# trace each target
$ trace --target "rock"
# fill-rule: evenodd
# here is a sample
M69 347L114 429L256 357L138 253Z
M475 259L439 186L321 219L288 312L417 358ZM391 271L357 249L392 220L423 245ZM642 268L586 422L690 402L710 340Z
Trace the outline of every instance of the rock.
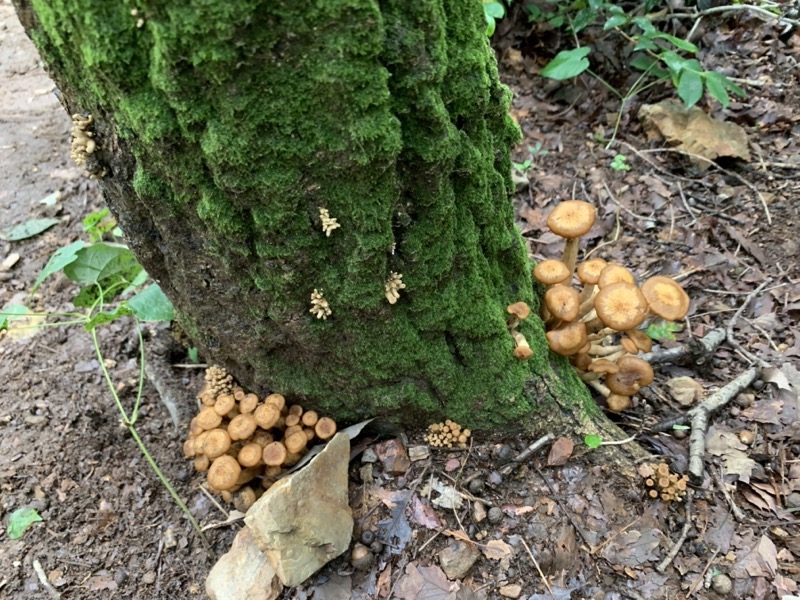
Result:
M212 569L206 581L206 592L211 600L238 600L244 598L251 600L273 600L281 594L283 587L274 570L256 544L252 531L246 526L236 536L229 552L222 556Z
M414 462L427 459L430 455L430 448L426 444L421 446L412 446L408 448L408 455L410 460Z
M361 463L376 463L378 460L378 456L372 448L366 448L363 453L361 459Z
M439 553L439 563L446 576L451 580L459 580L466 576L473 565L479 557L480 553L474 544L469 543L462 541L455 541Z
M497 507L492 507L488 512L488 519L492 524L496 524L500 522L503 518L503 513L501 509Z
M483 503L479 502L475 502L473 505L472 518L474 523L479 523L487 518L487 513Z
M723 573L718 573L712 577L711 584L711 588L720 595L726 596L732 591L733 585L731 579Z
M348 501L348 467L350 446L348 436L340 431L310 463L297 472L276 482L249 510L245 522L252 531L256 543L282 583L288 587L299 585L321 567L347 550L353 529L353 520Z
M407 471L411 462L402 441L398 439L392 439L380 443L375 446L375 451L378 457L381 461L386 472L395 475L401 475Z
M505 586L500 587L498 591L502 596L516 599L521 595L522 591L522 586L518 584L510 584Z

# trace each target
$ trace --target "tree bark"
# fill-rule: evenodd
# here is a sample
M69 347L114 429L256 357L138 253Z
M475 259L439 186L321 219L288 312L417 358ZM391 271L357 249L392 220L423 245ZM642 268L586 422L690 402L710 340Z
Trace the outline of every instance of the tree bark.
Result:
M263 392L274 391L347 420L382 414L408 424L445 416L475 428L530 424L533 419L558 431L598 412L565 362L548 352L541 322L533 316L519 326L535 353L527 362L514 359L505 306L518 300L537 306L526 247L513 223L509 152L519 133L508 114L509 92L498 81L495 61L486 39L480 2L463 0L321 0L317 2L236 0L225 1L15 0L20 19L37 45L70 113L92 115L96 148L87 161L136 256L174 304L180 324L209 359L225 366L242 384ZM394 271L406 283L394 305L386 301L384 284ZM321 291L332 312L324 321L311 314L311 293ZM322 230L320 208L341 224L327 236Z

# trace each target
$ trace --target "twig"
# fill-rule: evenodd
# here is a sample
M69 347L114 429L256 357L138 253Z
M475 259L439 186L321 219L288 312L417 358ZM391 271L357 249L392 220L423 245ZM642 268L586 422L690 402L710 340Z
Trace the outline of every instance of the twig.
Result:
M552 434L547 434L537 440L526 448L511 461L500 469L500 473L505 476L509 475L517 466L525 461L539 449L545 445L555 440L555 436Z
M551 597L555 598L551 588L548 581L531 551L524 538L520 537L521 542L525 548L539 575L543 583Z
M695 11L687 13L670 13L663 19L684 18L689 18L698 19L709 15L731 13L742 11L750 11L765 16L783 23L789 24L795 27L800 27L800 21L785 17L781 14L776 14L762 7L746 4L741 4L737 5L729 5L713 7L699 11Z
M772 282L768 279L746 296L742 304L732 317L726 329L726 338L729 344L745 356L750 362L758 364L762 369L771 366L769 363L751 353L742 346L739 342L735 340L733 330L736 323L755 296L756 296L766 287Z
M191 369L204 369L209 366L205 363L192 363L188 364L179 363L170 365L174 368Z
M752 367L687 413L691 421L691 430L689 448L689 458L688 469L689 475L696 483L702 480L705 451L706 433L708 426L708 418L712 412L723 406L751 384L759 376L760 368Z
M659 573L663 573L672 562L677 555L684 543L691 527L692 509L693 489L688 489L686 496L685 521L679 539L675 542L666 556L655 568Z
M694 580L687 593L685 597L688 600L692 597L697 589L702 583L704 580L706 573L720 552L720 548L715 548L714 552L707 562L699 576Z
M40 582L52 598L57 600L61 598L61 594L55 589L49 581L45 572L41 564L38 559L34 559L32 563L34 569Z
M725 485L722 473L722 467L720 467L720 474L717 474L714 470L709 472L725 498L735 519L740 522L746 522L746 516L742 511L735 503L732 497L725 486Z
M699 339L693 338L688 344L674 348L644 354L640 357L651 364L657 364L677 361L688 355L692 356L700 365L706 362L707 358L713 354L726 337L726 330L721 328L717 328L708 332L704 337Z

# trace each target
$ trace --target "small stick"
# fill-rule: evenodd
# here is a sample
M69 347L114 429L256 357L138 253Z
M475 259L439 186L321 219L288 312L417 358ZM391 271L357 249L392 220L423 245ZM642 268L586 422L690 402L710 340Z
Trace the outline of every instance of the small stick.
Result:
M756 296L766 287L771 283L771 279L767 279L759 286L749 294L746 297L741 305L734 314L730 320L726 329L726 339L730 345L746 357L750 361L757 364L762 368L767 368L771 366L769 363L751 353L735 340L733 330L736 323L752 300Z
M651 364L657 364L677 361L688 355L696 359L700 365L707 359L707 357L713 354L719 346L726 338L726 330L722 328L715 328L707 333L703 338L698 339L696 338L692 339L688 345L681 346L674 348L644 354L639 357Z
M49 581L45 572L41 564L38 559L34 559L32 564L34 569L40 582L53 599L57 600L61 598L61 594L55 589Z
M717 485L725 498L735 519L740 522L744 522L747 520L746 516L740 508L735 503L732 497L725 486L722 472L722 468L720 465L720 475L713 471L711 471L711 475Z
M500 469L500 473L505 476L509 475L517 466L528 459L532 454L545 445L555 440L555 436L552 434L547 434L540 438L526 448L509 463L505 465Z
M546 588L551 597L555 598L551 588L548 581L531 551L524 539L525 538L520 537L520 540L526 550Z
M677 555L685 541L691 527L693 490L689 489L687 492L685 514L685 523L678 539L671 548L664 559L656 566L656 570L662 574L672 562Z

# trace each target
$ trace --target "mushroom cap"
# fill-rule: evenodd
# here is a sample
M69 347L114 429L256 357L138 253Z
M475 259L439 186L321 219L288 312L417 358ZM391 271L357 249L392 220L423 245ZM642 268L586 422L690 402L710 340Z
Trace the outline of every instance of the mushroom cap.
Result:
M596 209L591 203L575 200L561 201L551 212L547 219L547 226L555 234L565 238L577 238L587 233L591 228L594 223L596 215Z
M231 394L220 394L217 398L213 406L214 410L218 415L223 416L229 413L236 405L235 397Z
M682 319L688 312L690 300L683 288L671 278L662 276L653 276L644 282L641 289L649 304L651 312L667 320L672 321Z
M202 453L206 455L212 460L228 452L231 446L231 439L227 431L220 429L214 429L206 433L202 448Z
M609 374L610 373L615 373L619 371L617 364L607 359L599 358L594 360L588 368L588 370L593 372Z
M280 412L285 408L286 404L285 397L281 394L277 393L273 393L268 395L265 399L265 404L274 404Z
M267 403L258 406L254 411L253 415L258 426L266 430L270 429L276 426L281 418L280 409L275 404Z
M588 353L584 352L579 352L573 356L573 364L576 369L580 371L585 371L589 368L592 363L592 360Z
M626 282L631 284L635 284L635 279L632 273L625 267L617 263L609 263L606 267L602 269L597 282L598 287L603 288L614 283L621 282Z
M194 463L194 467L197 472L204 472L208 470L210 464L210 460L206 455L200 454L195 457Z
M626 396L630 396L636 393L642 388L652 383L654 376L653 370L649 363L640 358L629 356L623 356L617 362L619 372L607 375L605 382L607 386L612 393Z
M622 337L619 342L626 352L633 355L638 354L639 349L635 342L631 339L627 337Z
M299 453L305 450L307 445L308 439L305 430L301 429L293 432L290 435L286 436L283 442L287 450L290 454Z
M328 417L321 417L314 426L316 436L322 440L326 440L334 436L337 430L337 426L334 420Z
M257 395L252 393L248 393L242 398L239 403L239 409L240 413L252 413L259 404L259 399Z
M228 430L231 440L243 440L249 438L255 432L257 425L256 419L253 414L239 414L231 420L228 426Z
M303 408L302 406L298 404L293 404L295 405L291 405L288 409L288 414L293 415L295 415L299 417L302 416L303 412Z
M647 302L644 296L634 284L625 282L617 282L601 288L594 301L594 305L598 318L607 326L619 331L625 331L635 328L643 322L646 316Z
M547 338L551 349L558 354L568 356L576 353L586 344L587 340L586 325L581 322L572 322L546 333Z
M518 319L523 320L529 316L531 311L529 306L524 302L520 301L512 304L507 307L507 312L510 314L515 315Z
M222 420L222 416L218 414L212 406L206 406L196 416L194 420L198 426L207 431L219 427Z
M528 346L518 346L513 350L514 357L520 360L526 360L531 357L533 353L532 349Z
M602 271L608 264L603 258L595 258L581 263L577 266L577 273L580 280L585 284L593 285L597 284Z
M569 278L570 274L568 267L561 260L549 259L537 263L533 271L534 277L541 283L545 285L553 285L564 282Z
M312 411L307 411L302 415L301 420L302 424L307 427L313 427L319 419L319 415L316 411L310 410Z
M618 413L628 409L632 406L631 397L612 393L608 397L605 401L610 412Z
M632 340L639 350L646 353L652 351L652 340L644 331L632 329L626 332L626 336Z
M285 425L287 429L293 427L298 426L300 423L301 416L294 414L288 414L285 419Z
M212 462L207 475L207 481L210 487L217 491L228 490L232 488L236 485L242 470L237 460L233 457L227 454L219 457Z
M242 447L239 451L237 457L238 462L244 467L252 467L257 465L261 462L263 449L261 445L255 442L249 442Z
M247 512L257 499L255 490L249 486L244 486L233 496L234 505L236 509L242 512Z
M280 441L275 441L265 446L262 452L262 459L268 467L276 467L282 465L285 459L286 459L287 453L286 447Z
M580 305L579 294L574 288L559 284L551 287L545 292L545 303L549 312L557 319L564 321L574 321L578 316Z

